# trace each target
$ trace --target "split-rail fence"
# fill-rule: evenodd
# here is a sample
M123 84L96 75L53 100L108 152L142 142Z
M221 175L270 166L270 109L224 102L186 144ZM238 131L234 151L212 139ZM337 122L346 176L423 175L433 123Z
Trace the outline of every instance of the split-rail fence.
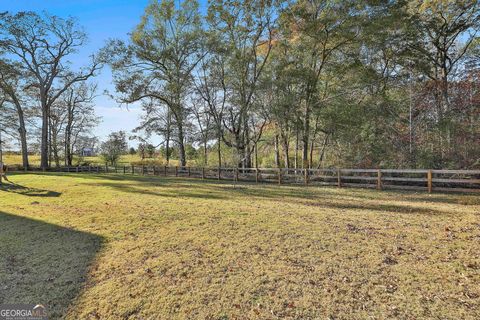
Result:
M454 191L461 192L480 192L480 170L441 170L419 169L344 169L340 168L318 169L272 168L234 168L159 166L145 166L137 165L125 166L91 165L89 166L79 166L50 168L46 170L32 167L27 171L48 171L78 173L115 173L139 175L186 177L205 179L227 180L237 182L271 183L297 185L310 185L314 186L327 185L342 187L355 187L383 189L399 189L431 192L435 191L444 192ZM8 171L26 171L19 167L10 167Z

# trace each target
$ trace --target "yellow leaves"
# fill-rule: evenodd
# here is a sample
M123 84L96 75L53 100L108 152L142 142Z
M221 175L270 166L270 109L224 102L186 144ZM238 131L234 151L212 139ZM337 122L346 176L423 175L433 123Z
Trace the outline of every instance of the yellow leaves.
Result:
M460 12L463 10L467 10L475 5L476 1L468 0L414 0L408 2L408 9L411 14L428 15L440 16L445 17L451 16L455 12Z

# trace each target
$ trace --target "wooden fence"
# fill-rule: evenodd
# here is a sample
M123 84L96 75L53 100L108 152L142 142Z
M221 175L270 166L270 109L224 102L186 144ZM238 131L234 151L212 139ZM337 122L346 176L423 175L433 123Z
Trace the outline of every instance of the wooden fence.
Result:
M416 169L305 169L283 168L223 168L189 167L147 166L106 166L83 166L51 168L47 171L61 172L88 173L114 173L144 175L185 177L205 179L228 180L236 182L245 182L268 183L299 185L328 185L340 187L355 187L383 189L399 189L425 191L429 192L436 191L480 192L480 170L438 170ZM8 171L21 171L20 167L12 167ZM43 171L39 168L30 168L29 171Z

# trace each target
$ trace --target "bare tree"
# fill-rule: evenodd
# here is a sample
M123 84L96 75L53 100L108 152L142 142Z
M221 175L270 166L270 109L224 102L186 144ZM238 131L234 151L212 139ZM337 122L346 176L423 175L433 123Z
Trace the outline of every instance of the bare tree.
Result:
M73 157L73 153L76 141L79 135L85 135L89 130L97 125L99 121L98 117L95 114L92 103L95 96L96 89L96 85L93 84L89 85L84 82L79 82L70 87L64 94L65 98L64 99L66 110L66 117L64 145L65 151L65 163L68 167L72 165Z

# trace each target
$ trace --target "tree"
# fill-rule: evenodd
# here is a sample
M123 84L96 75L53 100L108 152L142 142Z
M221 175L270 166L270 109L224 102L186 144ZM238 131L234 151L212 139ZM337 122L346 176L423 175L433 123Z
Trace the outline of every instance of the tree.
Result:
M149 158L153 158L155 154L155 146L154 146L151 144L147 144L145 149L146 153L147 154Z
M137 148L138 155L140 156L141 160L144 160L146 157L146 144L144 143L140 143Z
M222 76L221 82L225 85L227 102L224 106L222 121L225 130L222 130L222 140L228 146L236 149L238 162L237 166L252 167L251 157L255 138L255 132L251 130L251 112L260 77L268 60L272 46L275 11L275 7L271 1L258 1L244 2L217 0L211 3L208 12L208 20L210 28L210 38L215 39L210 46L215 55L224 56L217 59L223 62L222 72L215 76Z
M111 41L106 50L115 59L109 63L112 67L117 91L123 94L120 98L120 102L129 103L146 99L154 99L157 103L156 107L163 105L167 107L174 120L175 129L175 138L179 151L180 162L181 166L186 166L185 143L185 127L187 119L188 110L186 102L188 91L192 83L192 73L201 59L202 39L202 26L198 8L198 3L194 0L187 0L178 5L173 0L153 1L146 9L141 22L132 33L130 44L127 45L121 41Z
M199 98L193 105L192 110L196 123L198 130L199 137L197 140L203 147L203 161L204 165L208 165L208 142L212 137L212 133L214 133L212 119L212 114L209 109L207 104L203 99Z
M65 163L68 167L72 165L74 149L78 137L82 135L88 135L90 130L94 128L100 121L96 114L92 103L95 96L96 89L96 85L93 84L89 85L84 82L78 82L70 87L63 93L63 102L66 110L66 120L64 137Z
M219 53L214 52L206 55L202 61L197 73L195 80L195 89L194 93L197 97L194 99L199 102L194 106L194 111L197 121L202 121L203 117L210 124L211 121L215 132L214 133L216 139L217 149L218 167L222 166L221 143L224 136L223 132L224 124L224 113L227 100L227 90L225 80L225 62L226 56ZM206 145L209 139L208 131L208 126L203 128L198 125L203 138L204 148L204 161L207 163ZM195 107L198 108L204 112L195 112Z
M101 144L101 154L105 162L115 166L117 162L121 155L127 153L128 147L126 136L126 134L125 131L113 132L109 135L107 140Z
M305 168L310 167L309 156L312 112L321 107L322 95L320 91L326 85L322 78L328 63L333 60L338 52L355 38L356 29L351 27L354 21L354 3L350 1L308 1L300 0L287 9L282 17L281 24L281 29L291 48L290 53L291 62L303 75L303 81L300 95L301 99L299 102L303 108L302 117L303 132L302 136L303 150L302 160Z
M92 55L92 63L76 73L70 70L66 59L82 47L87 39L86 35L73 18L64 19L59 17L46 14L40 15L33 12L20 12L14 15L5 14L0 17L0 47L20 62L23 70L32 79L31 86L38 90L39 102L41 110L41 121L42 125L41 136L41 167L45 168L49 166L48 160L49 156L49 119L51 107L64 92L75 83L84 81L95 75L101 67L101 62Z
M451 152L455 147L453 134L452 109L450 90L451 83L456 76L455 72L458 66L463 63L463 59L468 50L477 38L477 34L480 30L480 5L478 1L461 1L448 0L444 1L410 1L406 3L404 9L406 13L406 23L404 30L408 47L406 54L413 67L431 80L435 85L432 89L434 101L436 126L440 131L439 139L440 159L445 159L447 153Z
M0 91L2 91L4 95L5 103L9 103L14 106L18 120L18 131L22 154L22 161L23 167L28 169L29 165L28 156L27 135L24 106L24 102L22 98L22 86L25 86L25 81L21 80L26 76L20 72L21 68L18 64L3 58L0 62Z

